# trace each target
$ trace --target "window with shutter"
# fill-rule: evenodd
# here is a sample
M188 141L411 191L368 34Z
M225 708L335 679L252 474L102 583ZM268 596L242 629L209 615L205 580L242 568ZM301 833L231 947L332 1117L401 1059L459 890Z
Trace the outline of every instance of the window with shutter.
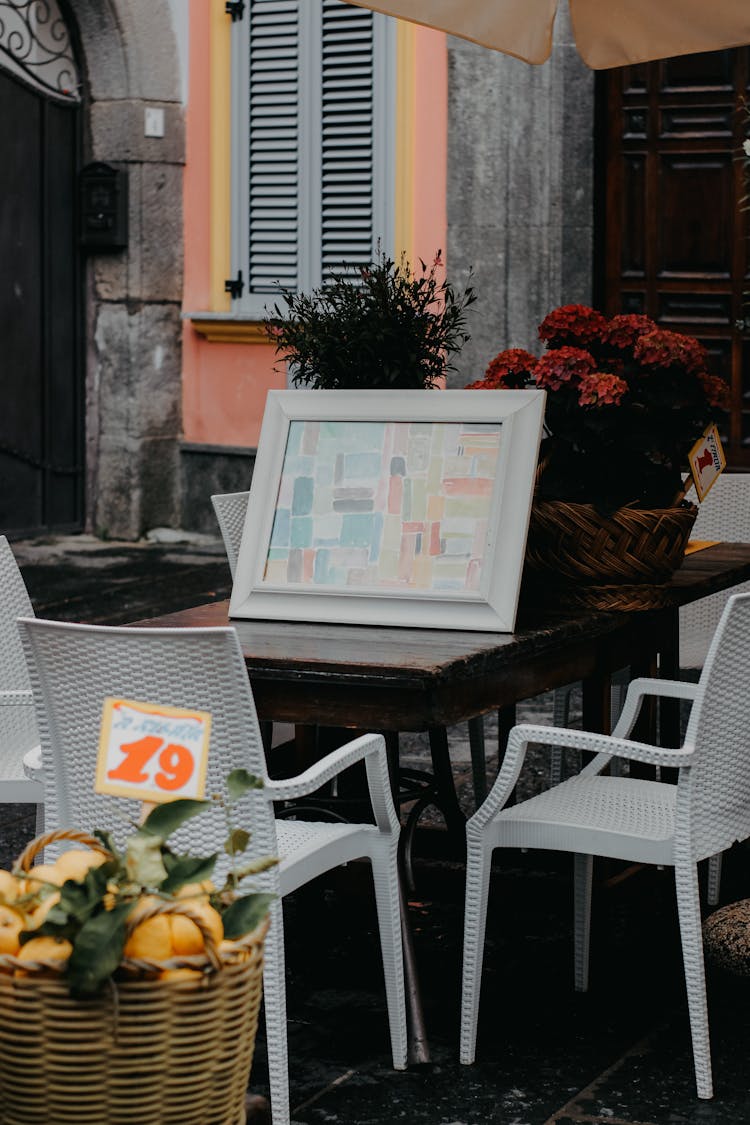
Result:
M251 0L233 29L232 188L232 275L243 280L242 291L233 298L235 312L259 318L280 288L305 292L325 282L346 263L355 266L371 261L379 241L390 251L392 240L395 34L388 18L337 0Z

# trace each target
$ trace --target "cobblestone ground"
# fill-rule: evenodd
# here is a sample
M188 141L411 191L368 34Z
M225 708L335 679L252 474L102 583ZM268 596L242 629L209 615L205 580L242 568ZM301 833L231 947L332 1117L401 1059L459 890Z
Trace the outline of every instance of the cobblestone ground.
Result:
M476 1065L460 1066L457 1053L463 922L464 865L453 855L443 859L418 845L409 911L432 1063L395 1073L391 1068L376 917L368 865L353 863L285 899L285 939L288 992L288 1032L293 1120L300 1125L638 1125L745 1125L750 1119L746 1060L750 1049L750 981L709 972L709 997L716 1092L714 1102L699 1102L695 1095L672 871L595 862L591 983L586 995L572 989L572 895L570 855L510 851L498 857L492 874ZM13 545L38 614L54 618L119 624L229 595L229 576L219 540L118 544L80 538ZM34 810L23 806L0 806L0 864L7 865L35 833ZM449 731L450 753L461 805L468 815L474 806L468 733L463 725ZM738 845L726 855L721 902L732 902L750 895L750 849ZM549 755L533 748L518 786L522 798L546 786ZM430 766L426 737L406 734L401 741L401 763L416 770ZM549 693L518 707L518 721L551 723L553 698ZM250 1084L255 1094L268 1094L264 1032L261 1025ZM489 782L497 772L497 722L491 714L484 720ZM570 724L580 723L580 691L572 691ZM428 808L419 824L437 829L441 815ZM425 831L422 838L447 839L447 833ZM255 1125L267 1125L263 1114L248 1119ZM133 1123L139 1120L135 1090Z

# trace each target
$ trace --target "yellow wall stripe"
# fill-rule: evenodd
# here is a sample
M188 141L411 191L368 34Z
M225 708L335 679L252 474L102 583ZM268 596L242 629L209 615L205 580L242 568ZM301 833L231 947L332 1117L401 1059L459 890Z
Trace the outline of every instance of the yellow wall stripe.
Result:
M224 284L231 271L230 231L231 209L230 174L231 146L231 96L230 92L231 18L226 12L224 0L212 0L210 38L210 281L212 311L230 311L232 298L224 291Z

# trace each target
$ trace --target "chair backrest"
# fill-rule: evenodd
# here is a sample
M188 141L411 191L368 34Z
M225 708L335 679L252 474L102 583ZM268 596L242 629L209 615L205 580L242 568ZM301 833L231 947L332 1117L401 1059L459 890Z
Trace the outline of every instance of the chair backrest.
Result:
M699 540L721 540L731 542L750 542L750 474L734 473L722 473L700 506L692 537ZM717 626L727 599L727 594L723 592L705 598L680 610L680 663L683 668L700 667L704 662L711 639ZM750 582L736 588L741 592L750 590Z
M694 746L694 762L688 773L681 775L678 799L678 823L688 826L693 849L697 857L713 854L750 835L750 594L736 594L729 599L713 638L699 684L698 695L692 709L685 744Z
M20 616L33 617L33 610L24 582L12 551L5 536L0 536L0 690L30 690L30 684L22 647L15 620Z
M212 720L205 795L225 792L225 778L232 769L243 768L265 780L266 767L248 675L234 628L179 629L144 629L67 624L25 618L18 621L34 691L44 770L48 829L74 827L89 831L96 827L109 829L120 844L132 829L124 820L138 817L137 801L94 794L94 778L103 703L107 696L157 704L209 711ZM250 855L276 854L276 839L272 806L261 789L245 794L237 808L237 823L252 832ZM221 853L227 831L222 809L210 809L174 834L175 846L199 854Z
M248 502L250 492L233 493L212 495L211 499L223 539L232 577L234 578L237 564Z

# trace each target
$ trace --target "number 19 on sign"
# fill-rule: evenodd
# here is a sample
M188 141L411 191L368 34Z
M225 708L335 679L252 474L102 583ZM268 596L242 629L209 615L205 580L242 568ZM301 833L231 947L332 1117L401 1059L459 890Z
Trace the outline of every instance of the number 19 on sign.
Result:
M211 718L208 712L192 711L130 700L106 698L103 710L95 788L97 792L155 802L161 802L181 797L202 798L204 793Z

